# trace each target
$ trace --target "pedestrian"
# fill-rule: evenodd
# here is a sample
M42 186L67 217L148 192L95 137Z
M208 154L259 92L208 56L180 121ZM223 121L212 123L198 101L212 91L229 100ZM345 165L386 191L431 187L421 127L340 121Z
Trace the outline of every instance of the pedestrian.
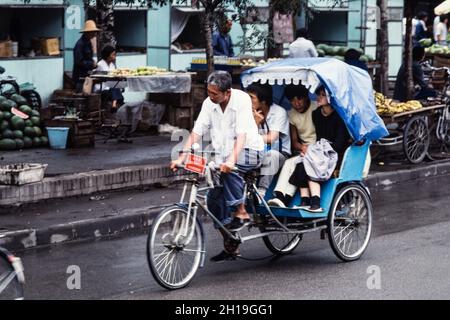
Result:
M232 19L224 19L224 21L218 26L218 30L213 33L212 42L213 50L215 56L221 56L234 57L234 50L232 40L229 34L231 30L232 26Z
M361 54L362 56L361 52L360 52L355 49L351 48L352 49L347 50L344 57L346 63L357 67L368 72L368 68L366 63L365 62L360 60Z
M419 12L417 16L418 20L418 21L415 27L415 31L413 41L414 39L414 46L420 46L419 42L420 40L428 38L427 26L426 24L428 20L428 16L426 12Z
M245 208L245 200L244 179L237 173L231 170L236 166L244 172L257 168L260 164L264 147L263 138L259 135L257 126L253 117L251 97L241 90L231 88L232 82L231 74L224 71L215 71L207 78L207 88L208 98L204 101L199 115L192 131L184 147L185 150L190 150L193 144L198 142L209 134L212 148L218 155L215 162L220 164L220 175L221 185L217 186L208 193L207 198L208 207L226 227L231 232L238 232L250 223L250 217ZM217 225L215 225L224 238L224 250L216 256L212 257L211 261L221 261L235 258L238 254L238 244L231 242L226 232ZM175 171L187 158L188 153L181 153L177 160L171 162L170 168Z
M448 24L448 17L447 15L443 15L439 17L440 21L436 27L435 35L435 39L436 43L442 46L446 46L447 44Z
M425 49L422 47L414 47L412 52L413 58L413 63L412 67L413 79L414 85L420 89L415 93L414 99L425 99L428 97L435 97L437 94L435 90L425 81L421 63L425 57ZM396 81L395 85L393 99L401 102L405 102L407 94L406 73L406 69L404 64L402 64L398 72Z
M289 49L289 58L303 58L318 57L318 53L312 41L308 39L308 32L306 28L302 28L296 31L296 40L290 44Z
M73 54L74 56L73 73L72 78L75 83L77 92L81 92L83 87L84 80L83 78L87 77L91 71L97 67L96 58L94 55L95 49L93 48L92 41L97 35L100 30L96 26L95 22L92 20L87 20L85 23L84 29L81 31L82 35L75 45Z

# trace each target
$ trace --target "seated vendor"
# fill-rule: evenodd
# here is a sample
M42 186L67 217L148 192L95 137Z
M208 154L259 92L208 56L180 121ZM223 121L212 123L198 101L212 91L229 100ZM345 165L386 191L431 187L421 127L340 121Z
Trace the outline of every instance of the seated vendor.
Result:
M424 78L424 74L420 63L422 62L425 57L425 51L423 47L413 47L413 63L412 67L413 79L414 85L419 88L415 93L413 98L416 100L425 99L429 97L435 97L437 94L435 90L426 82ZM395 86L393 99L404 103L407 99L406 68L404 64L402 64L398 72L396 81Z
M112 71L116 69L116 50L111 46L107 46L102 50L101 55L102 59L98 62L97 67L95 71L104 72L108 72ZM116 112L120 104L123 104L124 99L120 88L109 88L107 87L101 88L99 84L97 84L94 89L95 92L101 92L105 95L107 100L111 102L111 112Z

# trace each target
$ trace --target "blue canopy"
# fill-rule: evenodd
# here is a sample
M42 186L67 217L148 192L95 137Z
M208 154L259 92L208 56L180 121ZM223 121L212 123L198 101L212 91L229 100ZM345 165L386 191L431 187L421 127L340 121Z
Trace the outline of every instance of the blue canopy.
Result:
M272 85L303 84L313 93L321 84L325 87L331 104L344 121L352 137L357 141L364 139L377 140L389 134L382 119L377 115L371 78L367 72L359 68L352 66L333 58L295 58L279 60L245 71L241 76L242 83L245 88L253 82L268 83Z

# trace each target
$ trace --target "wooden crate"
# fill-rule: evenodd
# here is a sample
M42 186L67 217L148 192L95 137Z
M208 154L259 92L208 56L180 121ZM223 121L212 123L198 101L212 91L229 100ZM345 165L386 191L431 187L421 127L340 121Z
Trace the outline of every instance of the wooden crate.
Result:
M69 148L72 147L90 147L95 145L95 130L92 122L83 120L61 120L46 120L43 124L47 127L65 127L70 129L69 131L68 142L67 144Z

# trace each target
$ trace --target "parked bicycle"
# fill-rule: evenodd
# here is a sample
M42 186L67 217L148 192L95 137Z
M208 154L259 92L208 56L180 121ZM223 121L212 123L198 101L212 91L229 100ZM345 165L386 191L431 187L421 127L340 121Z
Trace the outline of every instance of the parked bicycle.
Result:
M40 109L42 106L42 101L41 97L34 86L30 83L18 84L16 78L11 76L1 76L5 73L5 69L2 67L0 67L0 95L6 96L8 98L14 94L19 94L25 98L26 98L29 106L34 109Z

